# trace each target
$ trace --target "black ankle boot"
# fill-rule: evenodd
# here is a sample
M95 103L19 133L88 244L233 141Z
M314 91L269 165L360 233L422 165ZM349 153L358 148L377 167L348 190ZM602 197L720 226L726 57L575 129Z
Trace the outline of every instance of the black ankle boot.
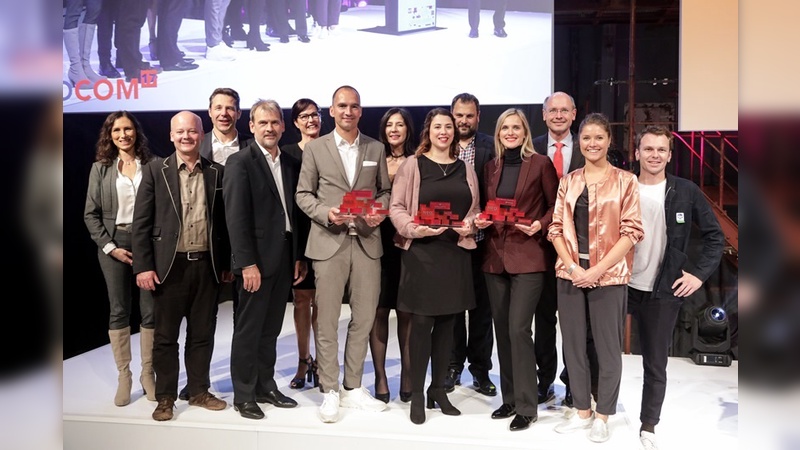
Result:
M247 37L247 48L253 50L260 52L270 51L269 45L263 42L260 37L257 33L249 33Z
M416 393L412 393L411 400L410 416L410 420L415 424L422 424L426 421L426 417L424 405L425 399L423 393Z
M461 414L460 410L454 407L448 398L443 388L429 388L427 392L427 405L428 409L433 409L438 402L438 404L443 414L448 415L457 416Z
M99 73L107 78L111 78L115 79L121 77L121 75L117 69L110 62L110 60L105 60L100 62L100 68Z

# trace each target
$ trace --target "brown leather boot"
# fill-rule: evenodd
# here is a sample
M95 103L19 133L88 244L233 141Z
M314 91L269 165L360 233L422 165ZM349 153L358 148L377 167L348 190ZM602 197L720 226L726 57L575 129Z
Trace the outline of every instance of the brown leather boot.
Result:
M130 370L131 355L130 342L130 327L117 330L109 330L109 335L112 351L118 371L118 385L114 400L115 406L125 406L130 404L132 383L132 374Z

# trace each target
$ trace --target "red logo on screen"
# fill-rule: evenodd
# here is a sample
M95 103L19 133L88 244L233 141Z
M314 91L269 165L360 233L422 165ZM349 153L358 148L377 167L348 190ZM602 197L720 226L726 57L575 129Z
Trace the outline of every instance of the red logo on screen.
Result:
M63 100L68 100L74 96L82 101L88 101L94 99L102 101L108 100L112 98L119 99L139 99L139 88L157 88L157 82L158 78L156 69L140 70L140 77L127 81L121 78L116 80L110 79L103 79L94 83L86 79L78 81L73 88L71 83L67 81L63 81L64 91Z

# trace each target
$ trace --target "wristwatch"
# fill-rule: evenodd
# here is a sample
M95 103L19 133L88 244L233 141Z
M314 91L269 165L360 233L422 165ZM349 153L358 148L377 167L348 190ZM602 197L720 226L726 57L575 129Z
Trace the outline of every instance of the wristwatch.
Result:
M574 270L577 266L577 264L573 262L568 268L567 270L567 274L570 275L572 274Z

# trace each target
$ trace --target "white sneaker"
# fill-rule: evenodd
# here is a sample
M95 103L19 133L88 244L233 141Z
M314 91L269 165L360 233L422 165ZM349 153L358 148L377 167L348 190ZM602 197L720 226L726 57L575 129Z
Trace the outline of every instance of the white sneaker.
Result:
M573 432L592 427L593 413L586 419L581 419L577 412L576 412L554 427L554 431L558 433L564 434Z
M228 47L223 42L213 47L207 47L205 59L209 60L216 61L232 61L236 59L235 51Z
M318 410L318 415L321 421L325 423L333 423L338 421L339 417L339 395L336 391L330 390L328 394L325 394L323 402Z
M657 442L655 434L650 432L645 431L641 431L640 436L640 441L644 450L658 450Z
M607 422L604 421L598 418L596 418L593 422L589 435L589 440L598 443L606 442L609 438L609 432Z
M387 405L371 396L364 386L350 390L340 389L341 407L346 408L350 408L376 412L380 412L387 409Z

